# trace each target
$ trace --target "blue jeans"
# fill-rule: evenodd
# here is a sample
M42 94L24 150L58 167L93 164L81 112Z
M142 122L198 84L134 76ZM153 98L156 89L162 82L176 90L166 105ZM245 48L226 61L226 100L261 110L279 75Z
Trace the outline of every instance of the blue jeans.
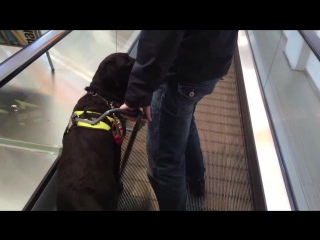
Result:
M195 181L204 178L205 171L199 137L194 117L194 112L197 104L204 96L212 93L216 84L221 78L200 83L184 83L166 82L154 93L151 105L152 122L148 122L147 137L148 169L147 173L152 187L155 193L161 211L186 211L187 194L186 181Z

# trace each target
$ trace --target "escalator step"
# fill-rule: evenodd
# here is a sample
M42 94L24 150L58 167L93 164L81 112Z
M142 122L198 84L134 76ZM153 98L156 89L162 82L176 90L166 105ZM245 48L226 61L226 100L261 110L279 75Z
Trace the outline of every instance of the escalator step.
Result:
M250 211L254 210L253 205L247 158L246 153L238 97L236 77L233 64L228 74L224 79L218 83L215 90L211 95L206 97L198 104L195 115L197 127L199 132L206 170L205 177L206 184L204 197L194 197L190 194L188 194L187 210L192 211ZM124 190L120 196L118 210L123 211L158 211L158 206L157 201L146 174L147 165L146 142L146 129L142 128L137 137L135 142L127 165L123 174ZM123 145L123 150L126 148L130 134L129 132ZM133 127L132 123L128 123L128 127Z

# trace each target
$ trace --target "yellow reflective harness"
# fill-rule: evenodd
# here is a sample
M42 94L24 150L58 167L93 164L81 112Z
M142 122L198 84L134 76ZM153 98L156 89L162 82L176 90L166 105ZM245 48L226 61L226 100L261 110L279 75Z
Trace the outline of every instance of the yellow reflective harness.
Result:
M81 122L77 121L79 122L76 122L76 125L82 127L87 127L96 129L100 129L109 131L112 128L108 124L102 121L98 122L97 124L93 125L87 123ZM75 111L74 114L78 117L80 117L85 111ZM114 119L108 116L106 116L107 119L112 123L113 123ZM86 112L90 114L90 113L95 114L102 115L99 113L90 111L86 111ZM93 120L95 120L94 118Z
M112 129L112 125L114 121L114 118L107 116L106 115L106 120L103 120L94 125L91 125L91 124L78 121L75 120L75 117L93 121L97 119L98 118L90 117L90 119L84 115L101 115L101 113L90 111L75 111L71 118L70 118L68 126L66 130L66 133L68 133L72 127L77 127L75 126L82 127L96 129L104 130L109 131Z
M93 124L85 123L80 121L76 121L76 118L79 118L87 120L94 121L101 116L101 113L96 112L87 110L82 111L75 111L71 117L69 121L69 123L65 131L64 136L72 129L76 127L81 127L94 129L99 130L104 130L109 132L113 134L116 143L121 145L124 139L126 131L125 130L125 126L123 129L123 121L121 120L113 114L113 117L107 116L102 120L96 124L92 125ZM90 92L87 93L93 96L93 97L97 97L101 99L103 101L110 106L111 109L118 105L120 106L120 105L114 102L110 102L106 100L102 97L96 93Z
M71 117L69 121L69 123L65 131L64 135L66 135L69 131L75 127L81 127L94 129L99 130L104 130L109 132L113 134L116 143L121 145L124 139L125 133L124 129L123 128L121 120L115 116L114 117L114 118L108 116L103 120L102 120L96 124L92 125L88 123L85 123L80 121L76 121L75 117L76 118L79 118L88 120L93 121L97 119L101 114L97 112L89 111L75 111L73 115Z

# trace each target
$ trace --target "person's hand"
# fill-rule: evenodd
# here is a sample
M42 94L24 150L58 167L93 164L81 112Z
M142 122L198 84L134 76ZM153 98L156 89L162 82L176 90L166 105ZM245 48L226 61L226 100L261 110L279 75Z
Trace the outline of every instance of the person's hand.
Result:
M146 123L152 121L151 117L151 113L150 106L143 108L144 114L146 115L146 119L143 119L143 123ZM134 109L129 107L125 104L123 104L120 108L120 109L129 110L136 110ZM125 115L122 116L132 121L134 121L137 119L132 117Z

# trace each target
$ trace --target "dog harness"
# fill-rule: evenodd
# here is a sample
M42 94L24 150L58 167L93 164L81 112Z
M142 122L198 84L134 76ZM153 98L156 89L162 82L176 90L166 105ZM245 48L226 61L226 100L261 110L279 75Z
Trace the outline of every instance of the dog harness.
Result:
M89 128L97 130L104 130L112 133L114 137L115 142L120 145L122 144L125 136L124 137L124 132L123 125L122 121L117 117L116 117L114 113L113 117L107 116L102 120L96 124L95 125L91 125L91 124L78 121L76 121L76 118L86 119L87 120L94 121L98 118L100 117L101 113L95 112L95 111L90 109L90 110L79 111L75 111L71 117L69 121L69 123L65 131L64 135L68 133L71 130L76 127L80 127ZM95 97L99 97L100 98L109 105L113 110L115 102L110 103L96 93L87 92L90 94Z
M120 119L115 116L113 118L109 116L106 116L106 118L94 125L87 123L76 121L76 118L79 118L88 120L93 121L97 119L101 114L97 112L91 111L75 111L71 117L69 121L69 123L66 129L65 134L66 134L76 127L81 127L94 129L99 130L104 130L109 132L113 134L115 142L120 145L123 143L124 138L123 133L124 135L123 125Z
M101 121L94 125L92 125L88 123L80 122L75 120L76 117L83 119L89 120L93 121L97 119L101 114L96 112L90 111L75 111L71 118L70 119L68 126L69 127L68 131L74 126L90 128L103 130L110 131L112 124L114 121L114 119L108 116L107 115L106 119Z

